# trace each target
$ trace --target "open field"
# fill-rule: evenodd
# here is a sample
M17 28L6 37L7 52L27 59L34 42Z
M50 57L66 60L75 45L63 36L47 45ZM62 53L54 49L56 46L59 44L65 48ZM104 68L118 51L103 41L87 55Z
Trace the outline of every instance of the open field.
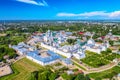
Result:
M120 67L116 66L108 70L101 72L97 73L93 73L89 74L90 77L97 80L98 78L102 80L102 79L109 78L109 79L118 74L119 72L120 74Z
M5 65L7 66L0 67L0 77L3 76L7 75L12 73L12 70L10 66L9 65Z
M5 36L7 35L3 33L2 35L0 32L0 36Z
M44 68L38 64L35 63L25 58L24 58L20 60L13 64L12 63L12 68L14 72L13 74L6 76L0 78L0 80L29 80L29 79L31 75L30 76L31 72L42 69Z

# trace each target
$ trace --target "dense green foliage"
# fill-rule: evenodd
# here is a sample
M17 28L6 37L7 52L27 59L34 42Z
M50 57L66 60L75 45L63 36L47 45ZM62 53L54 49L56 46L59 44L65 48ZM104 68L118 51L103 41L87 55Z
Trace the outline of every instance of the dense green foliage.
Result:
M67 41L68 43L73 45L76 41L75 39L67 39Z
M110 29L112 29L112 33L118 35L120 35L120 31L119 33L120 29L119 27L120 25L116 26L115 28L114 25L108 25L104 26L101 24L91 24L87 25L89 24L79 23L74 23L68 26L63 25L65 24L57 24L59 25L50 24L47 26L45 26L41 27L36 25L30 26L26 26L24 27L28 29L23 29L19 27L14 29L15 28L11 28L8 30L12 29L11 30L13 29L16 33L16 31L19 32L25 32L32 33L37 31L41 32L45 32L49 29L50 30L57 31L61 30L70 31L74 32L72 31L86 31L95 32L96 33L94 37L102 36L107 34L108 33Z
M112 47L113 46L114 42L110 40L109 43Z
M79 79L84 80L90 80L89 76L88 75L84 76L83 74L78 74L76 78L74 79L77 80L81 80Z
M13 45L17 44L22 41L24 41L27 37L27 35L26 34L18 33L12 33L8 34L6 36L0 37L0 44L3 45L9 45L9 44Z
M80 74L75 75L73 74L68 75L67 73L64 73L61 75L64 80L90 80L89 76L88 75Z
M18 43L26 40L26 39L29 35L19 31L19 29L16 29L12 27L13 28L11 28L4 32L6 35L4 36L0 36L0 60L4 60L3 57L3 56L8 55L9 55L9 58L13 58L17 56L15 53L15 51L11 48L9 48L9 45L14 45L18 44Z
M10 56L9 57L9 58L13 58L17 56L15 53L15 51L11 48L10 48L7 46L0 46L0 60L4 60L3 56L4 57L6 55Z
M45 70L35 71L31 73L31 79L29 80L55 80L58 75L57 73L54 73L50 70L46 70L48 69Z
M64 80L74 80L75 79L75 75L71 75L73 74L69 75L66 73L65 73L61 74L61 75Z

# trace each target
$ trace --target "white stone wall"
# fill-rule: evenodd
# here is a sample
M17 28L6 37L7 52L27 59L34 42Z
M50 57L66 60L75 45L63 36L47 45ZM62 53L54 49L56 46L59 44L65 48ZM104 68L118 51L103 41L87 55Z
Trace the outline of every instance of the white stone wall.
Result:
M54 52L64 56L68 58L72 57L71 56L71 54L70 53L66 53L55 48L51 46L49 46L43 43L41 43L41 47L43 47L48 49Z
M17 50L17 53L20 55L24 55L24 53L20 51Z
M101 50L99 49L95 49L87 47L86 46L86 50L93 52L100 54L101 52Z
M73 55L75 58L80 59L81 57L77 54L73 54Z
M43 66L51 64L58 62L58 60L55 60L48 63L44 63L41 61L39 61L29 56L27 56L25 57Z

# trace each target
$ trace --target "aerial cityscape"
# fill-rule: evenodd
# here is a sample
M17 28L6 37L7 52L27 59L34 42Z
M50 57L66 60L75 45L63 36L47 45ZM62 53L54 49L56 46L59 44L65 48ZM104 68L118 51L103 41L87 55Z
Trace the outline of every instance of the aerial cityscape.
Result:
M119 5L120 1L116 0L103 0L105 1L95 0L92 1L88 0L60 0L56 1L50 0L0 0L0 7L1 11L0 16L0 80L120 80L120 7Z

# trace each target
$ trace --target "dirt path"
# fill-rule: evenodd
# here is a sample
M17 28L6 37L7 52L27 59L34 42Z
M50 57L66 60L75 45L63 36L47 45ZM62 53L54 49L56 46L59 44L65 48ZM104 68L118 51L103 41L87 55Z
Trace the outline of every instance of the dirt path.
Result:
M110 69L116 66L117 66L120 61L120 59L117 59L119 60L115 63L113 62L107 65L97 68L90 68L90 69L87 67L81 64L80 64L74 60L71 60L80 66L86 69L86 70L81 69L83 68L77 67L80 69L85 73L83 74L87 74L92 73L105 71Z

